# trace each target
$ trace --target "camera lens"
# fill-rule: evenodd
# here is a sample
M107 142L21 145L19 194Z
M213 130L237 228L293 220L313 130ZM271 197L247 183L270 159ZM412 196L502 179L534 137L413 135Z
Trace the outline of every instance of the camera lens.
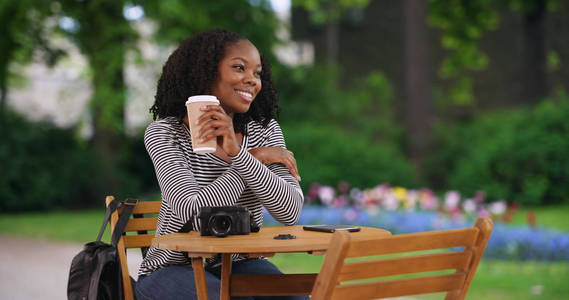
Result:
M231 229L232 222L230 217L227 215L215 215L210 218L209 222L209 226L214 236L220 237L224 237L228 235Z

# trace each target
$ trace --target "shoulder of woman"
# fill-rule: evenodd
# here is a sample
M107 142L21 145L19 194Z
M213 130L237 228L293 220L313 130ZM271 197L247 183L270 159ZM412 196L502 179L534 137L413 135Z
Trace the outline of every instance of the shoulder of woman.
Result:
M248 135L254 136L258 135L265 136L270 135L275 129L279 129L280 131L280 127L278 123L275 119L271 119L267 125L265 126L264 127L262 123L256 121L252 121L248 123Z
M148 125L146 129L145 134L146 135L153 133L170 133L170 134L174 133L179 130L182 130L183 124L180 124L180 123L176 118L172 117L165 117L167 118L160 119L152 122Z

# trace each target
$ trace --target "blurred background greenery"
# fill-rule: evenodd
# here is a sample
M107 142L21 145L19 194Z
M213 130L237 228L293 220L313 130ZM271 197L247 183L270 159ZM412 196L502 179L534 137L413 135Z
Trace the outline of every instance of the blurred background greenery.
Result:
M151 198L160 197L153 169L142 143L142 134L151 117L148 112L160 68L175 45L192 34L208 28L223 27L240 33L253 41L272 63L275 80L280 90L281 122L289 148L296 154L305 192L312 183L334 185L343 180L363 189L385 182L409 188L428 187L440 191L453 189L469 196L482 189L489 199L532 205L568 203L569 144L569 97L569 2L560 0L459 1L443 0L418 1L322 0L266 1L262 0L186 1L4 0L0 5L1 26L0 39L1 138L0 143L0 211L7 212L100 207L105 194ZM139 105L138 112L128 108Z

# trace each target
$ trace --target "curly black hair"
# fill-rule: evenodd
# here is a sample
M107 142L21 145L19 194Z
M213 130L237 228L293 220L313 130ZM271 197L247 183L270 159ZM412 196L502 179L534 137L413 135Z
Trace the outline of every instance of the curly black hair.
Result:
M163 67L162 74L159 80L154 104L150 109L154 120L169 117L176 117L181 123L186 113L185 103L188 97L196 95L209 94L210 90L218 75L218 64L223 58L227 47L241 40L247 40L243 36L225 29L212 29L200 32L183 41L177 49L172 53ZM278 99L278 92L273 83L269 64L261 53L261 78L262 88L246 113L235 113L233 120L235 131L245 134L246 123L253 120L267 126L271 119L278 117L280 110L277 103Z

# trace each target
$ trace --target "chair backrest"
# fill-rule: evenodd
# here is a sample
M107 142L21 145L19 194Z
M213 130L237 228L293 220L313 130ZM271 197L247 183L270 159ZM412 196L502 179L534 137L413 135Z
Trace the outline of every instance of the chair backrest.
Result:
M360 240L351 240L350 232L342 231L335 232L312 291L312 299L372 299L442 292L447 292L445 299L464 299L485 249L493 228L493 224L490 218L478 218L473 228L458 229L396 235L384 238ZM437 250L427 254L408 253L425 250ZM381 277L403 275L394 279ZM394 255L400 253L406 253L406 256ZM387 258L377 256L390 254ZM366 259L350 259L363 257Z
M119 241L117 245L120 260L124 293L125 300L129 300L134 299L133 291L130 279L126 255L126 249L133 248L145 248L150 246L157 226L157 215L160 209L161 201L150 201L146 202L138 202L135 206L131 217L125 228L125 233ZM122 206L111 215L110 221L111 229L111 235L122 211ZM114 200L114 196L106 196L106 206Z

